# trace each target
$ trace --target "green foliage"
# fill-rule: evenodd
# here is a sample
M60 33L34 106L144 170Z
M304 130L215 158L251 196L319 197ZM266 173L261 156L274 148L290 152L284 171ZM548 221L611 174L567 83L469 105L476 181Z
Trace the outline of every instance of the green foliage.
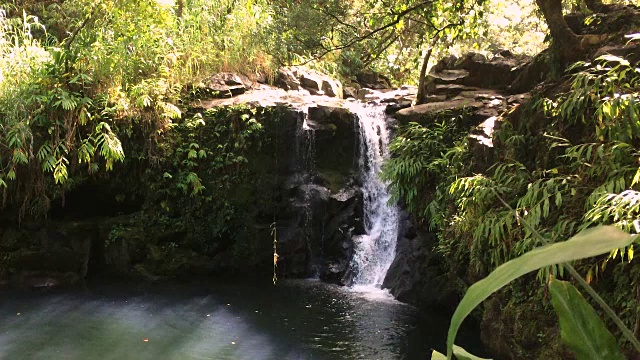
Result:
M565 281L552 280L549 285L552 304L559 319L562 339L565 344L575 353L578 360L601 359L624 359L612 334L608 331L603 322L595 311L574 286Z
M427 218L429 209L424 205L429 203L429 185L440 181L448 172L461 170L460 165L466 160L460 157L463 144L459 143L468 132L469 125L464 121L465 114L460 115L442 115L427 125L423 125L413 122L399 128L396 135L390 145L389 150L394 156L384 164L381 176L382 179L391 183L391 201L396 202L401 199L405 202L408 211L419 219Z
M428 223L439 239L437 249L445 258L452 276L480 277L542 245L571 237L580 231L598 225L611 225L628 232L638 232L639 142L638 95L640 90L637 69L624 58L606 56L589 63L578 63L569 69L567 77L554 87L550 86L512 114L505 114L493 135L492 159L488 165L482 154L475 154L460 134L458 142L432 145L430 140L441 136L429 126L423 129L426 135L412 143L402 137L404 129L399 130L401 144L392 150L393 172L388 171L385 175L397 197L404 201L410 209L424 209L411 212L421 222ZM621 316L627 327L637 323L637 304L638 268L634 264L634 243L611 249L608 255L581 260L576 265L586 276L588 282L594 283ZM530 298L535 283L526 278L510 286L512 303ZM542 283L552 275L563 276L566 268L554 264L539 268L537 276ZM613 271L605 271L614 258L618 258ZM411 173L418 173L418 179L411 181Z
M370 67L390 71L399 79L409 77L415 70L430 36L441 29L448 40L470 38L477 36L484 1L470 0L451 6L442 1L428 2L413 1L389 6L379 2L361 1L310 3L295 1L217 0L212 2L199 0L161 1L104 0L94 1L69 0L40 3L17 1L2 6L0 20L0 141L0 188L6 189L3 203L20 207L20 214L45 215L49 203L77 185L113 169L129 152L124 141L145 138L145 150L152 161L163 137L182 116L181 99L185 84L196 84L218 71L237 71L252 77L268 78L280 63L303 62L328 51L332 54L318 66L347 77ZM204 186L197 171L187 171L194 157L180 174L167 173L166 179L177 180L184 194L194 195L202 193ZM190 149L184 154L197 154L206 153L205 149ZM32 17L22 10L39 14Z
M336 73L347 79L366 70L378 70L401 82L415 82L423 56L431 42L431 38L438 32L448 39L437 47L447 49L454 40L476 38L480 33L480 20L487 5L487 1L467 0L452 4L444 1L422 1L414 0L395 3L361 0L338 1L334 0L319 3L283 0L275 2L275 17L273 34L281 39L277 57L288 63L304 63L322 59L316 66L322 67L330 73Z
M539 232L546 241L554 241L571 235L576 231L597 224L613 224L628 231L633 229L638 210L635 199L638 150L635 145L637 137L633 129L637 126L637 106L635 102L638 87L635 72L624 59L606 57L597 65L577 64L572 70L581 70L572 75L569 91L555 98L541 98L533 102L533 111L529 117L540 119L536 128L530 121L517 128L506 122L495 134L496 153L503 155L486 173L465 177L459 172L452 172L449 178L438 185L434 202L430 205L432 226L447 232L441 236L440 250L446 254L457 254L459 260L466 256L480 272L489 270L540 245L540 241L532 233ZM506 199L516 212L510 212L498 207L497 194ZM521 218L531 224L532 229L523 228L520 223ZM628 259L633 258L633 246L624 251ZM534 113L542 109L548 118L541 118Z
M92 80L85 74L73 74L65 71L65 64L68 60L64 50L57 48L46 49L32 34L32 28L43 28L36 18L25 15L18 25L4 17L4 13L0 12L0 121L0 186L21 192L22 214L30 206L39 202L49 202L49 195L46 190L46 177L50 176L54 184L69 185L69 172L81 164L86 164L89 172L97 172L100 159L104 161L106 170L111 170L114 162L124 160L124 152L115 131L97 114L94 102L85 92Z
M592 229L586 230L566 241L547 245L533 250L498 267L486 277L471 286L458 306L452 318L447 341L447 359L451 359L454 353L454 342L459 328L464 319L485 299L514 280L531 271L554 264L561 264L606 253L613 249L626 246L635 241L635 237L610 226L603 226ZM565 286L552 283L552 293L554 305L561 320L563 338L573 351L578 354L580 359L609 358L608 356L588 356L590 351L596 351L596 355L611 355L619 359L619 352L611 335L602 324L597 322L593 323L593 317L600 321L595 312L584 300L575 289L570 290ZM569 307L565 301L570 301L574 306ZM436 354L431 359L436 359L441 355Z
M594 229L586 230L566 241L540 247L526 253L521 256L502 265L491 272L489 276L469 287L452 318L448 338L448 349L452 348L457 332L462 322L471 312L478 305L492 294L512 281L532 271L552 265L573 261L606 253L613 249L627 246L635 240L632 236L613 227L600 227ZM449 359L452 353L449 351Z
M34 6L28 2L16 2L12 14L23 7L39 12L40 18L22 13L20 18L9 18L0 6L0 188L5 189L4 204L20 206L20 215L45 215L51 201L90 177L102 176L99 169L110 170L126 156L125 139L144 138L145 151L152 156L163 146L164 136L182 116L180 105L183 85L197 83L213 73L225 70L239 71L254 76L272 72L271 60L263 51L266 45L262 26L272 18L267 3L258 1L180 1L176 4L156 1L104 0L92 2L71 0ZM186 166L176 179L184 192L193 195L201 193L204 188L196 171L186 171L193 162L193 157L187 159ZM205 155L206 150L190 148L185 154Z
M194 196L200 194L206 202L224 198L229 188L243 176L243 167L247 162L246 153L253 142L259 139L263 131L263 126L255 117L269 119L269 113L273 110L258 110L254 108L236 107L234 108L215 108L207 111L203 114L199 113L181 122L173 124L169 136L157 149L164 154L158 159L162 180L158 185L157 193L167 201L171 198L179 198L184 195ZM206 178L209 189L203 185L202 178ZM154 175L157 170L151 170Z

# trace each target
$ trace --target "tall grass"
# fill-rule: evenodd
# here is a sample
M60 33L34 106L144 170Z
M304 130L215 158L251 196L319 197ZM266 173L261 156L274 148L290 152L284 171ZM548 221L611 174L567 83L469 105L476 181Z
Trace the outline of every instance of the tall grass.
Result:
M184 0L181 12L172 1L144 0L103 0L92 2L69 0L42 5L41 19L25 14L20 18L9 18L0 5L0 144L0 188L4 189L3 202L20 206L22 215L28 211L34 214L46 213L51 200L101 169L110 170L127 155L119 138L126 134L143 133L148 140L144 146L153 147L163 141L162 136L181 115L179 104L184 85L198 83L218 71L234 71L251 75L268 74L274 66L270 57L265 54L267 36L264 32L271 16L266 2L250 0ZM55 34L48 34L49 26Z

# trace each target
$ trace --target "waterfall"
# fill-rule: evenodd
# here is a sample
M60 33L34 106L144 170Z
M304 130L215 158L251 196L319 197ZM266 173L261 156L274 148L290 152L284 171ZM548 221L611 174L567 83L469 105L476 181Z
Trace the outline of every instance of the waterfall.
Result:
M398 207L387 204L390 197L387 185L380 180L379 176L383 162L388 156L389 132L386 125L386 118L383 106L356 104L349 105L350 110L357 115L359 131L359 166L362 178L363 204L365 217L364 222L365 234L354 237L356 248L351 267L355 274L353 283L355 287L380 288L388 270L394 258L398 231Z
M308 247L309 254L312 254L311 245L311 239L313 235L312 225L313 221L313 212L311 206L311 192L313 188L313 178L315 174L316 142L315 130L309 126L308 119L308 108L303 108L298 113L298 119L296 135L296 157L298 161L296 169L297 173L295 180L296 185L299 186L302 192L302 197L298 205L301 211L302 221L301 226L302 230L302 234ZM316 277L316 269L312 269Z
M298 121L296 135L296 153L299 160L297 171L301 173L304 182L309 182L311 177L315 170L315 130L310 127L308 123L308 110L305 108L298 113Z

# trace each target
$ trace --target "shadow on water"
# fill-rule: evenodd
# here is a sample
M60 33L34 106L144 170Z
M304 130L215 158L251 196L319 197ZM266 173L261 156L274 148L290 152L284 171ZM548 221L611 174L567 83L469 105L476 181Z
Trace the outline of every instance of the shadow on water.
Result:
M218 280L205 282L160 284L124 284L102 283L91 284L88 288L45 291L0 290L0 359L252 359L428 359L431 348L443 350L449 317L439 313L424 314L385 295L375 297L315 281L284 281L274 286L267 281L259 282ZM463 335L460 343L470 349L482 354L477 338Z

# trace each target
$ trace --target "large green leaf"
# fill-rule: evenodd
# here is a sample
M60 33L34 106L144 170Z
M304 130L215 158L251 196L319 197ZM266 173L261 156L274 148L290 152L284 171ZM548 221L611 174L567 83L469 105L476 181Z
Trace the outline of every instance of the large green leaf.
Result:
M615 360L624 360L624 356L620 352L615 339L605 326L603 322L596 312L575 287L566 281L552 280L550 284L551 300L556 313L559 317L562 341L576 354L578 360L606 359Z
M453 352L458 360L491 360L489 359L481 358L473 355L468 352L464 348L454 345L453 348ZM447 358L446 356L440 353L433 349L431 360L446 360Z
M601 226L585 230L566 241L543 246L527 253L498 267L485 278L472 285L467 291L461 302L458 306L452 318L447 341L447 359L452 359L454 342L457 333L464 319L470 314L472 310L493 293L515 279L527 273L544 267L609 253L613 249L626 247L634 241L635 237L611 226Z

